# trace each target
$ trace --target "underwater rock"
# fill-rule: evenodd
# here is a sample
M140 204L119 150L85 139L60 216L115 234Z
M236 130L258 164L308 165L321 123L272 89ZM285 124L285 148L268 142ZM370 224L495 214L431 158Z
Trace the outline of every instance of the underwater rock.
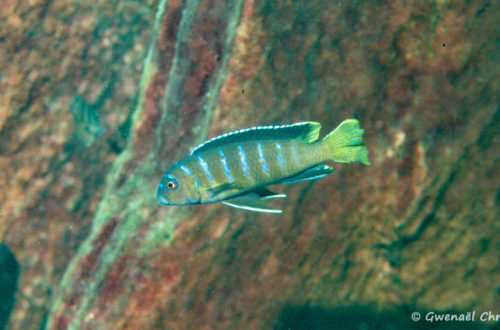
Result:
M136 2L111 2L104 0L72 3L62 0L1 2L0 12L0 187L0 239L10 247L24 268L18 284L20 290L26 297L14 306L9 323L15 329L37 329L42 327L53 289L57 286L68 264L89 232L91 220L101 198L106 175L113 160L123 150L128 138L132 111L136 102L143 62L151 36L151 22L155 16L156 0ZM107 129L88 149L73 138L74 123L70 105L74 95L78 95L97 108L102 123L106 124Z
M54 287L47 328L249 328L292 327L286 320L296 314L305 327L315 326L315 316L335 321L339 311L355 312L368 323L390 317L386 324L425 326L423 321L413 323L402 318L411 311L390 306L414 306L420 311L486 311L498 307L499 269L499 214L500 118L498 73L499 33L500 3L478 1L389 3L313 1L263 1L163 0L151 7L157 10L152 43L143 52L106 63L116 74L115 85L125 80L130 69L136 74L126 87L112 94L102 107L108 128L87 153L63 151L68 160L49 163L41 176L10 166L9 178L20 172L27 177L53 178L34 182L27 206L20 208L20 223L9 230L9 239L22 248L22 238L27 238L25 257L33 272L20 282L45 276ZM311 120L323 123L322 136L346 118L357 118L365 130L365 142L370 151L371 166L332 164L336 172L322 180L272 188L289 196L280 205L284 211L281 216L249 213L216 205L172 207L159 205L154 196L163 172L174 162L209 137L255 125L276 125ZM22 108L20 122L28 121L47 86L42 78L18 96ZM109 59L109 49L120 50L116 39L131 42L119 29L108 32L85 54L102 54L102 59ZM94 79L95 84L82 83L77 93L94 105L110 84ZM41 236L50 253L39 257L43 264L56 264L56 275L66 268L62 281L29 256ZM77 23L93 25L98 36L105 26L100 19L116 22L115 16L88 15ZM137 106L131 111L122 111L121 94L136 93ZM45 145L33 138L8 149L9 154ZM2 138L19 141L10 137L16 122L12 116L2 124ZM36 228L23 235L21 224L50 227L55 234ZM108 72L95 56L89 70ZM70 138L70 128L57 136L64 142ZM77 44L86 46L92 38L84 34ZM7 40L17 47L23 43L11 36ZM121 139L114 134L121 126L126 133ZM28 153L17 157L29 163ZM20 24L13 15L8 24ZM119 9L133 4L121 1ZM142 71L142 79L137 79L137 67ZM119 148L107 148L115 140ZM71 114L66 113L66 123L71 123ZM76 175L86 168L86 175Z
M494 173L498 167L500 111L497 100L480 95L496 95L495 75L488 72L492 62L486 57L480 33L485 24L491 30L497 10L484 11L479 3L431 6L425 4L403 5L335 4L325 1L289 2L244 1L229 5L224 1L172 1L161 3L156 29L158 35L145 68L142 92L132 128L132 141L112 167L107 189L94 220L93 230L61 282L49 320L50 326L214 328L222 327L259 328L272 326L284 305L301 305L307 301L320 306L363 304L404 304L418 300L419 308L462 311L491 308L497 300L494 290L500 283L487 274L496 255L497 180L487 181L485 173ZM174 162L207 137L250 126L316 120L323 123L326 133L346 118L355 116L364 126L372 164L368 167L334 165L337 174L326 180L275 188L288 194L282 216L251 214L214 205L171 207L159 206L154 196L161 174ZM470 58L482 58L473 64Z

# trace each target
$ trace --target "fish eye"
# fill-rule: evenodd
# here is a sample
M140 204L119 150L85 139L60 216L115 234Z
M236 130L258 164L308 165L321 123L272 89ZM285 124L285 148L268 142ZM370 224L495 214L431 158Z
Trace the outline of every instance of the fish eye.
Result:
M174 180L170 180L166 183L166 187L171 190L175 190L177 187L178 186L176 181Z

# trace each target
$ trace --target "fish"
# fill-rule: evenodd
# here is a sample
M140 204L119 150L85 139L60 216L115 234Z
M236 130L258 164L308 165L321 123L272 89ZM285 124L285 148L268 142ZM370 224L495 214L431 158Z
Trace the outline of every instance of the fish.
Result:
M75 130L74 132L76 139L86 147L90 147L106 129L100 122L99 117L94 106L90 104L78 95L75 95L70 104L70 109L73 116Z
M366 165L370 164L368 150L362 139L363 131L357 119L346 119L335 129L320 140L319 135L321 123L310 121L278 126L258 126L227 133L209 140L194 148L188 156L174 163L163 175L157 190L157 201L165 205L182 205L203 204L220 202L232 207L259 212L282 213L282 210L271 207L266 203L269 199L286 197L286 195L271 191L267 186L275 184L285 184L317 179L331 174L335 169L325 163L332 161L344 163L359 162Z

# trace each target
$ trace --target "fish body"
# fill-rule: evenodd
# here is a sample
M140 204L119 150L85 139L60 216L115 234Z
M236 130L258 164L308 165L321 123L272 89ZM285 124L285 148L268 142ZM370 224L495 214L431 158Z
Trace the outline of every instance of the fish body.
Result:
M190 155L175 163L164 175L158 189L157 196L159 202L168 205L178 205L221 202L231 206L257 211L270 212L282 212L268 207L263 201L267 199L287 196L272 192L266 188L269 184L288 183L314 179L325 176L333 172L333 168L323 163L330 161L343 162L359 161L369 165L368 152L362 141L363 131L356 119L349 119L321 140L318 139L321 125L315 122L304 122L291 125L255 127L226 134L207 141L193 150Z

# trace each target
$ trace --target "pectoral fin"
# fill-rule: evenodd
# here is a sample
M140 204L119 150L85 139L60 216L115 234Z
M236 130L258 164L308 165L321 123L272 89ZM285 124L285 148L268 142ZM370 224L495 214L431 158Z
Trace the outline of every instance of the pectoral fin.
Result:
M310 168L303 172L297 175L290 177L276 183L282 184L287 183L293 183L301 181L317 179L328 175L332 173L334 170L333 168L327 165L319 165L314 167Z
M276 198L283 198L287 195L274 193L268 190L267 188L262 187L255 190L244 195L239 196L222 202L223 204L228 205L232 207L243 209L251 211L261 212L276 213L282 213L282 210L274 209L267 205L264 201L265 199Z

